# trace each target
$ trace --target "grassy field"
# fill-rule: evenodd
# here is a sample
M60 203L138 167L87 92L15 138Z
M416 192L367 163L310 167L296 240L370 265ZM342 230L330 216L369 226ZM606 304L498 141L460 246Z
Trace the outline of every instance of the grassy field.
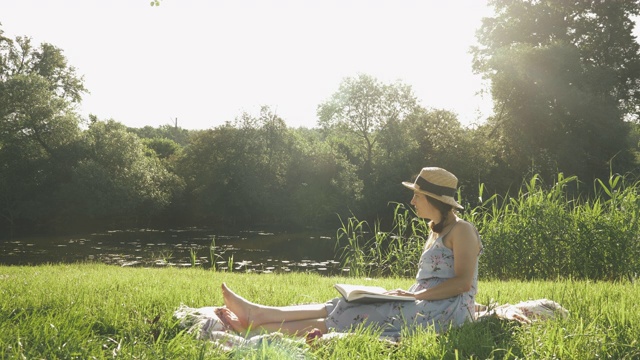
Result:
M198 341L182 330L172 315L180 304L196 307L221 305L223 301L218 287L223 281L250 300L271 305L285 305L325 301L338 295L331 285L337 282L363 283L391 288L408 287L412 279L376 279L329 277L307 274L244 274L217 272L201 269L175 269L123 268L97 264L81 264L26 267L0 267L0 359L166 359L291 358L291 354L281 349L262 348L240 353L225 353L205 341ZM557 319L525 325L493 320L470 324L438 336L427 330L406 336L397 347L378 341L375 334L366 333L330 342L308 349L305 354L309 359L488 359L522 358L531 359L640 359L640 312L638 308L640 285L630 282L595 282L562 280L539 282L519 282L481 281L478 302L516 303L523 300L542 298L554 299L572 313L567 319Z

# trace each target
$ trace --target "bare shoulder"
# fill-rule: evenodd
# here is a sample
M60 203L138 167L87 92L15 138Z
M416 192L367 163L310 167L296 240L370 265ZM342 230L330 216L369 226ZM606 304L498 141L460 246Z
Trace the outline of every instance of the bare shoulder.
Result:
M471 235L476 236L476 231L475 226L471 223L467 221L460 219L452 231L458 233L462 235Z
M478 234L474 225L464 220L458 220L458 224L452 229L451 233L451 241L456 243L456 245L462 245L466 247L477 248L479 249L480 245Z

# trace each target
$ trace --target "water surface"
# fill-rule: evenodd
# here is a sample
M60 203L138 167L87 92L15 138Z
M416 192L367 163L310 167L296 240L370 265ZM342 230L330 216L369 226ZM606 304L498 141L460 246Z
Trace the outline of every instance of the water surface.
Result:
M330 234L317 232L299 233L274 233L262 231L243 231L232 233L223 233L205 229L159 230L141 229L143 230L117 230L78 236L43 237L6 240L0 241L0 265L36 265L50 263L99 262L120 266L131 266L152 267L175 266L187 267L194 266L209 268L214 265L219 270L251 272L265 272L314 271L331 274L341 272L335 253L335 237Z

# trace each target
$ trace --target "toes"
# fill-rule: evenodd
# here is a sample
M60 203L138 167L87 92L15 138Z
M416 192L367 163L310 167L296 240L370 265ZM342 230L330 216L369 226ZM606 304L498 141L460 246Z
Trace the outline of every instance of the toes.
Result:
M231 323L234 319L233 313L229 311L229 310L225 308L221 308L217 315L227 330L233 330Z

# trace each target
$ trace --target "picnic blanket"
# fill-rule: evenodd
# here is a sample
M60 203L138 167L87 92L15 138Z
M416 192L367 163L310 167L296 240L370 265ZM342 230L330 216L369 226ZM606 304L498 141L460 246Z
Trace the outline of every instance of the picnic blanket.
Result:
M558 317L565 318L569 315L569 311L556 302L548 299L538 299L520 302L516 304L505 304L499 305L495 303L487 305L476 304L476 314L475 318L478 320L493 316L502 319L516 321L525 324L529 324L533 321L550 319Z
M218 347L225 351L232 351L256 349L266 345L279 345L274 347L285 353L292 359L304 359L308 345L316 341L326 341L350 335L349 333L341 333L333 332L326 334L321 334L318 330L307 333L305 337L295 338L289 337L279 333L274 333L244 337L236 334L223 323L217 313L221 307L209 307L193 308L182 304L174 313L174 317L179 321L179 325L198 338L202 340L212 341ZM558 303L548 299L538 299L520 302L516 304L499 304L493 303L488 305L476 304L476 321L481 321L488 318L493 317L525 324L529 324L535 321L567 317L570 313ZM391 342L396 342L400 339L390 339L386 337L380 340Z

